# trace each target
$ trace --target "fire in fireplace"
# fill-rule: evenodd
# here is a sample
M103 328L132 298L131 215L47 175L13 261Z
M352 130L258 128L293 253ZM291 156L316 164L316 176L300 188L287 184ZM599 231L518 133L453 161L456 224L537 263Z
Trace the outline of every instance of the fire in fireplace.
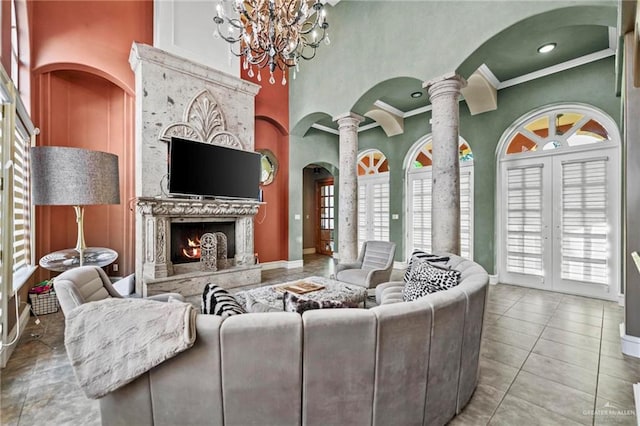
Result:
M206 233L212 233L221 232L225 234L227 238L227 248L226 259L233 259L235 255L235 222L198 222L194 223L188 222L175 222L171 224L171 261L175 264L194 262L199 262L201 255L200 237Z

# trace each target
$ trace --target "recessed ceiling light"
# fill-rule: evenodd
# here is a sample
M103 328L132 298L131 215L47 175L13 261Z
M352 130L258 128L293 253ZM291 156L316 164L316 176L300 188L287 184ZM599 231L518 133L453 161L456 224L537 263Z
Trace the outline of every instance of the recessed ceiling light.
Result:
M556 43L548 43L539 47L537 50L540 53L547 53L551 51L556 48Z
M411 97L414 98L418 98L422 96L424 94L420 91L416 91L416 92L411 93Z

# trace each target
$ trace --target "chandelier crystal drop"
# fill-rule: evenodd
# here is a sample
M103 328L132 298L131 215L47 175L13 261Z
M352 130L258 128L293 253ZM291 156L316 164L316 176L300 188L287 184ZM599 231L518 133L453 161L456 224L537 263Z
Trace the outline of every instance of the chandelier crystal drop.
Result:
M307 60L313 59L321 42L330 43L327 30L329 26L323 4L320 0L221 0L217 6L217 13L213 20L217 27L213 37L221 38L230 44L230 50L232 54L241 58L243 70L247 70L250 77L254 76L253 66L260 69L268 66L270 73L269 83L274 84L275 80L273 74L278 68L283 71L282 85L286 85L285 71L292 66L299 72L298 64L301 58ZM232 13L227 13L227 8L232 9Z

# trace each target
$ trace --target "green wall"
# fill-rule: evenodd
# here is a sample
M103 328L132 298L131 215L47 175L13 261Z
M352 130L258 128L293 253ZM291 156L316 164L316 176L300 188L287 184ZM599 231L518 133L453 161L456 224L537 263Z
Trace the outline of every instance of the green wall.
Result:
M337 136L311 128L305 137L290 134L289 185L289 260L302 260L303 238L303 220L304 216L303 205L303 169L310 164L320 165L328 170L334 177L336 200L338 199L337 189L338 185L338 141ZM336 208L336 224L337 220L338 208ZM335 236L337 242L338 235L336 230ZM300 219L295 219L298 214Z
M582 5L592 5L609 8L615 12L616 1L609 0L589 1L574 0L566 1L514 1L477 0L473 1L341 1L334 7L327 7L331 45L321 45L312 61L301 61L296 79L290 79L290 122L294 127L303 117L320 111L334 116L351 111L360 97L377 84L390 79L403 76L427 81L457 69L487 40L512 25L528 17L564 7L578 7Z
M496 169L496 147L502 134L516 119L532 110L545 105L563 102L578 102L592 105L606 112L620 125L620 99L615 96L615 81L614 58L613 57L498 91L498 110L471 116L465 103L460 102L460 134L470 145L474 154L474 257L491 275L495 273L495 243L494 233ZM405 119L405 133L388 139L380 127L359 133L359 151L371 148L379 149L387 156L390 167L390 214L399 214L400 220L390 220L390 239L398 244L396 260L401 261L406 258L404 244L406 208L405 203L405 171L403 167L406 154L417 140L431 132L430 112ZM302 168L310 163L323 161L334 165L338 165L338 136L311 129L305 137L291 137L290 210L290 260L301 259L302 247L301 222L293 219L295 212L302 214Z

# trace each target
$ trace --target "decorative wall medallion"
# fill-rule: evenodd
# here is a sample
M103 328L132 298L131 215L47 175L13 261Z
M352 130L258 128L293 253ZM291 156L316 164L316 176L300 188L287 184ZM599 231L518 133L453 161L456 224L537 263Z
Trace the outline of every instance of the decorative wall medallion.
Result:
M228 146L244 150L243 145L236 136L227 131L223 114L217 102L211 93L206 88L200 92L190 101L185 110L183 117L183 121L170 124L163 129L160 134L159 139L165 142L169 142L172 137L178 137L196 140L203 142Z

